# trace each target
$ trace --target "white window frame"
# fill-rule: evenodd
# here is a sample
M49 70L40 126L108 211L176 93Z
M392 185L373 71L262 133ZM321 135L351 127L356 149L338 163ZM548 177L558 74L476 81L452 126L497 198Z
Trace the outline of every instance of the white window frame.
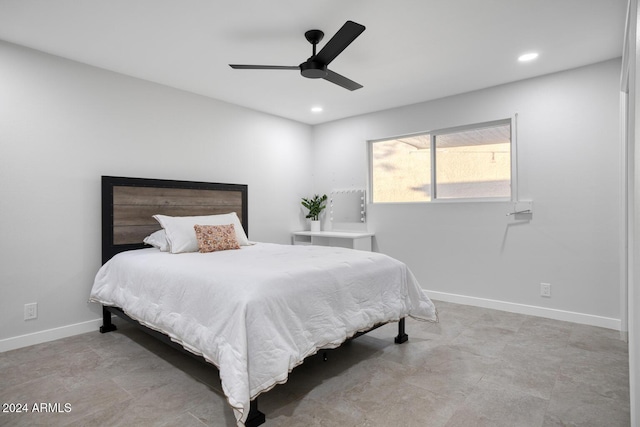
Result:
M385 204L448 203L493 202L514 202L518 200L518 185L517 144L517 113L513 117L441 129L413 133L369 140L367 142L368 174L367 182L368 194L368 203ZM479 197L451 198L441 199L437 198L437 186L436 173L437 169L435 143L437 136L469 130L495 126L509 124L511 132L510 160L511 176L510 184L511 192L510 197ZM383 202L373 200L373 145L377 142L429 134L430 136L430 152L431 170L430 201L423 201Z

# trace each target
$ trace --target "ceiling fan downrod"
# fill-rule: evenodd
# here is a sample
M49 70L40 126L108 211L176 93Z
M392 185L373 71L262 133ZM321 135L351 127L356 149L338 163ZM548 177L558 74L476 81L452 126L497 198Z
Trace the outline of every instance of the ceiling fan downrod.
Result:
M323 39L324 35L323 31L319 30L310 30L304 33L308 42L312 44L312 56L306 61L299 65L302 76L309 78L323 78L327 76L327 65L313 60L316 56L316 45Z

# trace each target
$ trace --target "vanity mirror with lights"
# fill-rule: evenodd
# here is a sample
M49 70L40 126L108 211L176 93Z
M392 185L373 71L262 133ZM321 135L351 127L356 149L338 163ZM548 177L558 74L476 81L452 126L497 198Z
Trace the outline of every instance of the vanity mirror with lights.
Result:
M298 231L292 233L292 244L300 245L302 244L344 247L361 250L371 251L373 233L366 231L366 206L365 189L349 189L347 190L334 190L330 193L328 210L331 227L331 231L312 232L308 231Z

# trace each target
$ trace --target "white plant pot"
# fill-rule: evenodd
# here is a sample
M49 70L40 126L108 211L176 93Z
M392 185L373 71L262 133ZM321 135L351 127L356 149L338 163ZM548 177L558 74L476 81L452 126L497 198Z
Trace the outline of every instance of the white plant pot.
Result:
M313 232L320 232L321 230L321 225L319 220L313 220L310 222L311 226L310 231Z

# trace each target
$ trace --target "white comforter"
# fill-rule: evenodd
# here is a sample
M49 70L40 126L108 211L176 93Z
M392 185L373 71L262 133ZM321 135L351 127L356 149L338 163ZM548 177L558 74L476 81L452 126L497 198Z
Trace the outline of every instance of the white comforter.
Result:
M378 323L397 320L407 315L424 320L436 321L435 308L405 264L382 254L332 247L283 245L260 243L242 249L208 253L171 254L152 248L120 253L104 265L97 274L91 293L91 300L105 305L121 307L129 316L152 328L163 332L192 352L201 355L219 368L222 386L241 426L246 419L250 400L279 383L286 382L289 372L305 358L323 348L337 347L349 337Z

